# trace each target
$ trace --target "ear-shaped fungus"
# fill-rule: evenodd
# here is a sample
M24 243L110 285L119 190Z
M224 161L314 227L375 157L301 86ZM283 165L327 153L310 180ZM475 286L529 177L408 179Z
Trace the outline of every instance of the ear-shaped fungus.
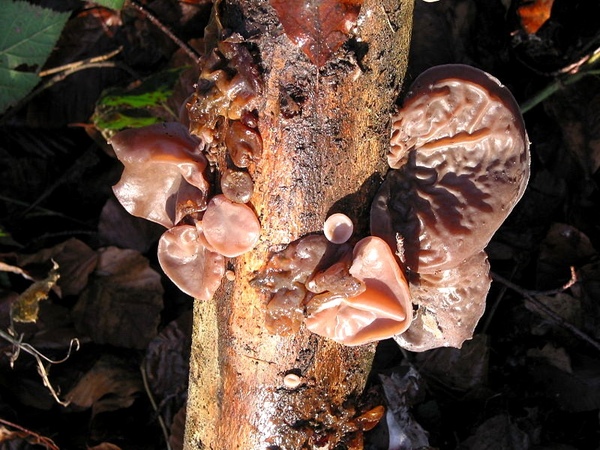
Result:
M386 178L371 208L371 234L383 237L394 249L397 235L402 236L404 253L401 257L409 270L421 273L450 269L482 250L522 196L529 177L529 145L523 121L516 102L509 91L494 78L478 69L461 65L436 66L420 75L411 88L403 107L392 119L392 137L388 162L393 169Z
M116 197L130 214L156 222L168 228L174 225L187 214L202 211L206 208L206 197L209 186L203 174L208 164L205 157L199 150L200 141L191 135L185 126L176 122L169 122L141 128L124 130L115 135L110 141L118 158L125 166L121 179L113 188Z
M130 213L161 224L169 229L160 238L158 249L159 263L168 277L184 292L202 300L210 299L219 286L225 270L224 257L234 257L251 250L257 243L260 233L260 224L253 210L245 204L233 202L221 194L214 197L206 204L209 185L204 176L208 159L200 152L198 140L190 135L186 127L179 123L166 123L142 128L122 131L113 138L111 143L119 159L125 166L121 179L113 188L117 198Z
M185 293L201 300L210 300L220 285L222 277L225 271L225 260L222 255L208 249L201 230L191 225L178 225L165 232L160 238L158 248L158 257L160 265L167 276Z
M488 265L483 249L523 194L529 177L529 144L523 121L514 98L495 78L475 68L459 65L433 67L416 79L402 109L392 118L391 150L388 156L390 170L376 197L371 210L371 233L384 239L394 248L411 275L413 301L418 307L415 323L406 334L395 337L401 345L411 350L423 350L440 346L460 346L465 339L471 338L474 327L484 310L485 298L490 283Z
M202 226L206 240L213 250L227 257L235 257L247 252L254 248L260 236L260 224L253 210L244 204L233 202L220 193L211 199L202 219Z
M348 296L340 294L323 294L315 296L307 304L306 326L312 332L349 346L364 344L389 338L405 331L412 321L412 306L407 283L388 245L382 239L372 236L360 240L354 248L352 263L349 272L354 278L363 282L366 288L363 292L355 296Z

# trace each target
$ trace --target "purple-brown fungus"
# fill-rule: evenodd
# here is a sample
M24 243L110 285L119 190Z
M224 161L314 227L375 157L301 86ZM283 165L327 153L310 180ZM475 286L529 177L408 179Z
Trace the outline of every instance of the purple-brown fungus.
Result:
M180 221L187 214L203 211L206 207L209 184L204 176L207 165L207 160L200 150L200 141L189 134L188 130L180 123L171 122L153 125L141 128L124 130L115 135L110 142L118 158L125 166L120 180L113 188L116 197L130 214L156 222L168 228Z
M375 198L371 211L371 234L382 237L394 249L410 275L412 300L417 308L414 322L406 333L395 337L404 348L417 351L443 346L461 347L463 341L471 338L476 324L483 313L490 280L487 258L483 250L523 194L529 177L529 142L518 106L511 94L497 79L477 69L461 65L433 67L417 78L406 99L403 107L392 119L391 149L388 158L391 169Z

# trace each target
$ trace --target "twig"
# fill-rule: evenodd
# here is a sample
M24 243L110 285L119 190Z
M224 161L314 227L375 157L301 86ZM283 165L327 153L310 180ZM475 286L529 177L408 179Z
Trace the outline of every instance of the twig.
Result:
M15 332L10 329L8 334L0 329L0 337L13 344L13 352L10 356L11 369L19 356L21 350L33 356L36 361L38 373L42 379L44 385L50 392L56 402L63 406L68 406L69 401L60 400L58 392L52 385L49 379L47 370L44 366L44 361L50 364L59 364L65 362L70 356L73 350L77 351L80 347L79 340L75 338L70 341L69 348L66 356L59 360L52 360L46 356L29 344L21 342L24 335L14 336Z
M157 27L177 45L194 61L198 63L202 56L193 48L178 37L164 24L144 6L136 0L130 0L130 4L149 20L153 24Z
M37 442L35 444L43 445L50 450L59 450L59 447L49 438L38 434L32 431L21 426L4 419L0 418L0 423L1 423L9 427L14 428L26 434L35 438ZM5 443L5 440L1 441Z
M127 72L135 78L140 78L127 66L120 62L114 62L106 60L107 55L114 56L121 50L119 48L118 51L114 51L107 54L72 63L42 72L39 74L49 75L56 72L56 75L44 82L40 84L32 91L27 95L21 99L7 111L4 115L0 117L0 125L6 123L8 119L21 109L25 105L42 92L65 79L69 76L82 70L98 68L115 68L123 70Z
M525 113L533 108L564 87L575 83L587 75L599 75L600 71L591 69L598 61L600 57L600 47L586 55L576 62L557 71L552 74L556 79L520 106L521 113Z
M56 67L42 71L40 71L38 75L41 77L52 75L61 72L70 72L83 66L104 62L115 56L123 50L122 46L106 54L92 57L71 63L61 66Z
M545 291L537 291L524 289L501 276L492 272L492 280L498 282L521 295L557 324L563 327L579 338L591 345L598 350L600 350L600 342L578 328L574 325L563 318L537 298L537 296L542 296L555 295L562 292L571 287L578 281L573 267L571 267L571 279L564 285L556 289Z
M144 365L141 365L140 368L144 388L154 410L157 416L158 421L163 433L165 441L166 446L166 450L171 450L171 446L169 440L169 432L163 418L158 409L158 406L153 396L148 383L146 371Z

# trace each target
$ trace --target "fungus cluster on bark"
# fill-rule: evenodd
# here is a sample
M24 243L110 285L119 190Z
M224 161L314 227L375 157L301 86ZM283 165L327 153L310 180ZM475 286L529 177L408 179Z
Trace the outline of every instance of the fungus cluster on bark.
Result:
M220 41L203 61L197 91L187 103L193 136L188 126L178 122L163 123L120 132L110 140L116 155L125 167L121 179L113 188L116 197L130 214L159 223L167 228L158 243L158 259L166 275L184 292L200 300L210 300L218 288L225 273L225 258L238 256L254 248L260 236L260 223L253 209L248 205L253 191L253 181L246 168L260 159L262 144L252 103L261 90L261 78L246 48L233 42ZM187 117L182 121L188 123Z
M489 267L484 248L525 191L529 173L528 139L518 107L510 92L486 72L463 65L436 66L422 74L412 86L402 108L392 118L391 144L388 159L390 169L371 206L371 235L349 245L353 230L352 222L343 214L332 215L324 224L324 233L305 236L274 255L252 281L254 286L271 294L266 309L266 327L273 333L290 334L305 324L310 331L346 345L360 345L392 337L403 347L417 352L440 346L460 347L471 335L484 310L490 284ZM225 257L236 257L254 248L261 229L255 213L247 204L252 194L252 180L245 168L259 161L262 146L255 115L248 106L260 90L260 80L247 49L233 42L221 42L205 61L197 92L188 104L195 137L180 123L167 123L118 133L111 142L125 169L121 180L114 188L115 195L131 214L152 220L168 228L158 243L159 264L179 288L200 300L211 299L225 271ZM218 195L209 181L210 163L220 167L220 191ZM213 151L221 145L227 148L226 154Z
M255 287L271 292L273 296L267 306L267 322L272 332L291 333L304 321L309 330L346 345L359 345L392 337L404 348L417 351L443 346L460 347L465 340L471 338L475 327L485 308L485 300L491 281L485 247L523 194L529 177L529 144L523 121L514 98L499 81L483 71L465 65L448 65L433 68L422 74L412 86L402 108L392 118L391 148L388 157L390 169L374 200L371 210L371 235L350 246L339 236L347 225L340 225L339 217L326 221L324 232L332 242L317 234L301 238L273 257L253 281Z

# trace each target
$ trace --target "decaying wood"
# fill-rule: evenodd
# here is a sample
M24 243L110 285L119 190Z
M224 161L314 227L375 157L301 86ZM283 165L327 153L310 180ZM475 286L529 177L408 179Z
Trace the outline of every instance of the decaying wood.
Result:
M196 302L186 430L185 449L290 449L334 447L337 442L346 442L348 448L361 448L352 431L352 419L363 413L359 401L373 357L374 346L346 347L325 340L304 330L292 336L271 335L264 327L264 308L268 299L249 285L249 281L273 251L308 233L320 231L325 218L333 212L345 212L358 226L358 233L367 234L370 202L386 169L385 154L389 145L389 116L406 67L413 5L411 0L366 0L362 7L354 37L319 69L284 34L274 11L266 0L227 0L220 3L222 20L240 34L257 54L265 88L258 105L260 131L264 145L262 159L251 171L256 186L251 202L261 220L262 232L259 244L254 251L233 261L235 280L225 281L213 302ZM290 373L298 374L302 383L296 390L284 386L284 376Z

